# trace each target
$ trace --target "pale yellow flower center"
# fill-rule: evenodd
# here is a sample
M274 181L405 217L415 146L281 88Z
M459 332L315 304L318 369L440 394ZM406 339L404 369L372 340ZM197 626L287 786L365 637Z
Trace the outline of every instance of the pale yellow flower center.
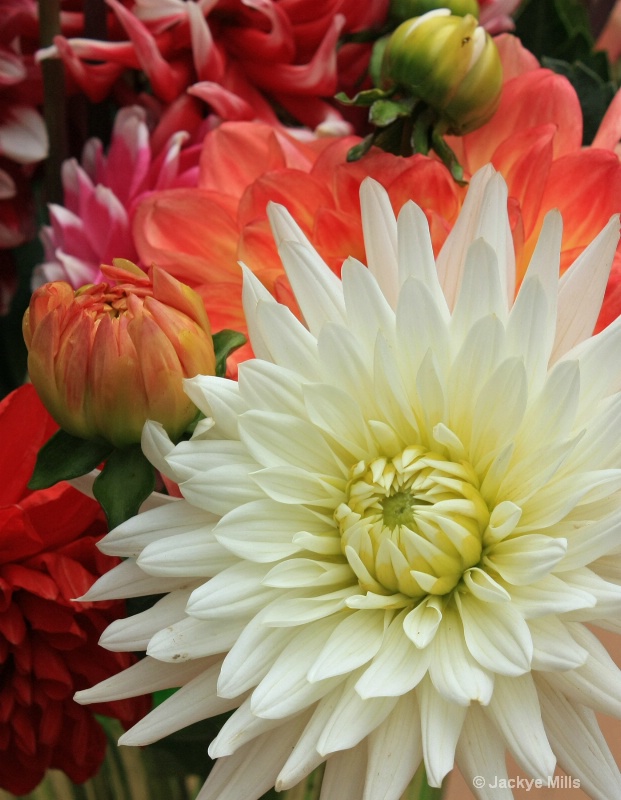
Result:
M394 457L358 462L351 470L345 501L338 508L334 515L340 529L342 548L363 589L383 595L399 593L417 599L427 594L444 595L452 591L459 583L465 570L477 565L481 559L483 534L489 522L489 511L478 489L477 477L469 463L455 463L421 446L410 446Z

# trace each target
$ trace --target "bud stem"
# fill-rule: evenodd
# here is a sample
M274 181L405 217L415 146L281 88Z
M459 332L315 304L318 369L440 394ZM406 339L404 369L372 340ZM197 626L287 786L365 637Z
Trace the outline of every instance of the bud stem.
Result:
M432 147L436 153L447 167L455 181L462 185L466 184L463 178L464 173L463 168L460 164L455 154L443 137L446 130L446 126L440 122L433 129L431 135Z

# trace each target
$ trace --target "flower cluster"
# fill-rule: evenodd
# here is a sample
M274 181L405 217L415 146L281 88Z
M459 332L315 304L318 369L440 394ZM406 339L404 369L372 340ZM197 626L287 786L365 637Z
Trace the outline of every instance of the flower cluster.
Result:
M386 16L387 0L373 0L361 6L352 0L323 0L311 8L305 0L286 2L279 0L218 0L214 2L147 2L143 0L127 3L108 0L111 41L57 36L53 48L39 56L59 56L78 87L93 101L100 101L120 85L127 71L141 69L148 79L155 96L170 104L186 90L204 101L223 119L262 119L276 124L278 120L272 106L280 105L296 120L311 127L340 120L340 114L326 102L338 89L350 87L364 76L370 53L368 45L350 43L336 50L340 37L380 25Z
M106 757L106 737L123 725L122 745L154 745L125 786L106 787L120 800L137 795L137 772L154 783L143 795L183 800L260 800L265 794L326 800L464 799L445 779L456 766L478 800L512 800L511 764L544 785L561 768L594 800L621 797L621 775L595 717L600 711L621 719L621 675L597 630L618 632L621 607L621 442L618 423L621 400L621 97L614 65L594 49L597 38L614 61L619 53L613 0L571 5L525 0L98 0L0 0L0 328L3 454L0 463L0 789L24 795L59 769L75 784L91 779ZM93 800L120 761L83 789Z

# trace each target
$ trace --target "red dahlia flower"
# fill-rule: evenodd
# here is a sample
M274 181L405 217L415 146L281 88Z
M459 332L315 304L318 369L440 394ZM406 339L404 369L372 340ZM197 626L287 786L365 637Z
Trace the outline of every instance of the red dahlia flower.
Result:
M109 9L108 32L110 41L60 36L55 38L53 47L41 52L41 57L60 56L70 77L91 100L98 102L119 87L119 78L129 70L141 70L147 75L154 95L168 104L188 90L208 103L213 111L224 119L277 121L273 108L274 103L303 124L314 128L321 123L339 121L340 113L324 100L333 96L338 89L352 90L355 82L365 77L371 45L348 42L337 49L337 44L344 36L383 24L386 17L388 0L370 0L364 4L353 0L220 0L193 2L155 0L106 0Z
M0 457L0 788L21 796L35 788L48 768L62 769L76 784L84 781L96 773L105 755L106 737L92 710L87 710L73 702L74 692L131 665L129 654L105 652L98 647L98 638L107 625L124 614L124 604L110 601L107 605L74 602L98 577L116 564L116 560L102 555L94 544L106 530L98 505L65 483L35 493L26 489L38 450L56 428L30 385L25 385L0 402L0 437L4 445ZM126 727L146 712L145 703L132 700L105 704L93 711L118 718Z

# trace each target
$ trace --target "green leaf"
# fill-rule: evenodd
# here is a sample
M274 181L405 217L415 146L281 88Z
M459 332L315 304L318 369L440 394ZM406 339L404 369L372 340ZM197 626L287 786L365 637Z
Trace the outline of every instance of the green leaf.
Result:
M216 359L216 376L223 377L226 373L226 360L231 353L238 349L246 343L247 339L241 332L225 329L213 335L213 342Z
M372 124L382 127L386 126L393 122L398 118L410 116L416 102L415 98L408 98L401 100L381 99L374 102L370 109L369 120Z
M90 472L106 459L113 449L110 444L92 441L73 436L61 429L54 434L39 451L33 475L27 487L34 490L47 488L60 481L76 478Z
M141 504L155 489L155 470L143 454L139 444L125 448L114 450L108 458L102 471L94 481L93 492L106 514L110 530L138 513Z
M178 688L173 688L169 689L154 691L152 697L153 699L153 706L156 707L162 704L166 700L175 694L178 690Z
M615 88L612 81L608 79L608 64L607 59L603 53L594 53L587 59L571 64L561 60L549 58L543 58L542 65L564 76L570 81L578 96L582 109L584 122L583 139L583 145L591 144L603 117L615 93Z
M586 10L581 0L529 0L521 5L516 20L516 33L523 45L537 56L540 60L545 56L561 59L572 62L580 58L586 58L591 51L594 43Z

